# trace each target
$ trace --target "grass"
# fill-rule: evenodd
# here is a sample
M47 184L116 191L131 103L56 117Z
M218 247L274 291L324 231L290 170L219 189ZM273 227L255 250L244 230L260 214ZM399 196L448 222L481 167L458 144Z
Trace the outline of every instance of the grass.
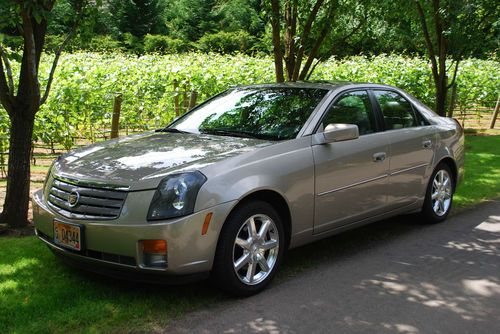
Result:
M46 333L60 333L73 332L92 333L105 332L118 333L134 331L159 332L172 320L189 311L208 307L218 304L228 298L215 291L205 282L184 286L145 285L118 281L80 272L64 265L40 242L34 237L0 237L0 333L23 333L27 332ZM462 209L500 196L500 136L467 136L466 141L466 177L456 193L455 204ZM396 231L400 234L417 227L408 227L404 224L383 223L376 226L368 226L361 229L369 229L368 233L352 231L335 237L335 243L328 239L302 248L298 251L291 251L277 281L285 280L321 260L311 260L311 254L315 254L314 258L331 258L332 254L349 254L355 250L350 247L354 238L359 239L357 243L367 246L377 238L385 240Z
M459 208L464 208L472 206L489 199L500 197L500 136L467 136L465 143L466 147L465 166L465 178L458 188L454 198L454 205Z
M47 247L33 237L19 238L5 237L0 239L0 333L62 333L73 332L96 333L106 332L117 333L127 332L133 329L140 329L148 332L158 330L164 326L172 319L190 310L208 306L223 298L203 283L181 287L154 285L147 285L123 282L82 273L66 266L54 257Z

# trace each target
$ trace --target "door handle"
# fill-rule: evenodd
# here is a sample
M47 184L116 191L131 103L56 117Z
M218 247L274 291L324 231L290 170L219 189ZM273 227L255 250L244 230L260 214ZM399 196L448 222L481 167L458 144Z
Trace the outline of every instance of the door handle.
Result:
M423 148L431 148L432 144L432 141L430 140L424 140L422 143Z
M386 153L384 152L379 152L374 154L373 155L373 161L376 162L381 162L385 160L386 158Z

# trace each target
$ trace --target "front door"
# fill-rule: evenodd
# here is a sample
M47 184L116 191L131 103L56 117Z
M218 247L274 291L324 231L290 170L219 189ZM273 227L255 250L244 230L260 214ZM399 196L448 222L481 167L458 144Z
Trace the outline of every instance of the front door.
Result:
M313 153L315 164L315 209L314 234L319 233L361 220L383 212L386 204L389 167L389 143L386 136L380 132L367 91L362 90L344 93L336 100L324 117L319 127L318 132L322 131L329 124L341 123L356 124L359 129L360 136L356 139L313 146Z

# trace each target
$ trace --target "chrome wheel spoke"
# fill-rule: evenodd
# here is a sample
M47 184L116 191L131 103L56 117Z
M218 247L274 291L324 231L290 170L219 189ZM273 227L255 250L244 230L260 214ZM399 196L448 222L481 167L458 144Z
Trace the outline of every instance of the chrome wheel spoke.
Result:
M237 237L235 243L243 249L248 250L250 250L251 246L250 242L247 240L242 239Z
M265 272L269 272L270 269L266 260L264 256L259 256L258 261L260 268Z
M439 200L436 200L434 204L433 209L436 213L438 212L440 207L440 203Z
M256 264L251 262L248 266L247 272L246 274L246 278L249 283L253 283L253 281L255 274L256 268Z
M271 224L271 221L269 220L264 220L259 230L258 237L260 239L264 240L265 237L268 231Z
M250 217L250 218L247 223L248 229L248 233L250 237L250 238L254 239L257 235L255 222L254 217Z
M273 239L269 240L262 244L261 249L264 250L268 250L276 248L278 245L278 241Z
M434 192L431 196L431 199L434 200L439 196L439 192L438 191Z
M238 271L244 267L244 266L250 262L251 256L251 255L247 253L242 256L234 263L234 267L236 271Z
M448 188L450 181L450 179L449 178L445 178L444 182L443 183L443 187Z

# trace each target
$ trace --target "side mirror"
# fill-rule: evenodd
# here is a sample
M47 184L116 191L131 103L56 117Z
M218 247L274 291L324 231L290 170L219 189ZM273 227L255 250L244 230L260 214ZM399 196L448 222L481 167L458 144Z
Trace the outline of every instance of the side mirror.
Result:
M313 137L313 145L320 145L335 142L357 139L359 136L359 130L357 125L351 124L328 124L323 132L315 134Z

